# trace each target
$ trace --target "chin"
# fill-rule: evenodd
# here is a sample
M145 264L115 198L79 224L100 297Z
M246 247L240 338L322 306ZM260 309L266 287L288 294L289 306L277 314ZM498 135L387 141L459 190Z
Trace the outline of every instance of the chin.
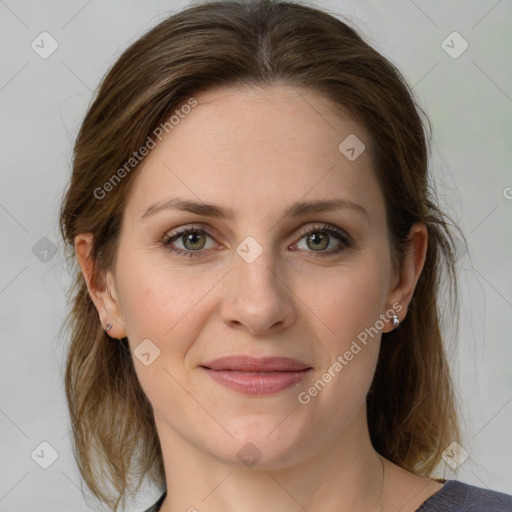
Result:
M221 440L215 440L209 450L214 457L226 463L257 470L271 470L284 469L296 463L301 459L306 458L304 447L311 445L297 423L292 426L285 419L287 414L238 418L225 429L231 433L233 437L225 435Z

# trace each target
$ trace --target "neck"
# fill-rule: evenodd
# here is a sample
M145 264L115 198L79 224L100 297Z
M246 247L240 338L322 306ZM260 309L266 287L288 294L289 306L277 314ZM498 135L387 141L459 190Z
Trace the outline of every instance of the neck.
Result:
M361 435L360 424L355 420L336 444L325 446L309 458L299 460L285 467L276 464L272 467L258 469L258 464L250 469L237 464L230 464L214 458L183 440L172 428L156 421L163 450L167 487L167 495L160 512L172 512L180 510L219 512L254 512L264 510L268 512L373 512L381 510L383 463L372 446L368 435Z

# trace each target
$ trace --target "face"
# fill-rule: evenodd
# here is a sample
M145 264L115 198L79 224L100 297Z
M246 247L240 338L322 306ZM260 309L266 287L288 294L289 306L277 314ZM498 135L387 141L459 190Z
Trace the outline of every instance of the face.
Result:
M237 463L247 456L259 459L259 467L278 468L302 461L334 446L350 431L365 432L365 399L376 368L381 332L391 331L392 304L402 300L392 266L383 197L372 168L370 135L348 115L335 114L332 103L314 93L285 86L262 89L218 89L196 96L198 103L147 156L126 201L116 265L108 276L114 302L110 309L128 337L132 351L146 356L133 358L140 384L152 404L162 446L185 446L222 461ZM338 147L352 133L367 147L356 159L349 159Z

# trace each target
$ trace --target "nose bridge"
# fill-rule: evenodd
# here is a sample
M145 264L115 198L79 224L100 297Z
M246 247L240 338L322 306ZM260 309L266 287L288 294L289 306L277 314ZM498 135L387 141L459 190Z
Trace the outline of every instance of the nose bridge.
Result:
M279 275L281 266L272 251L257 247L251 240L241 243L237 250L233 263L234 267L229 276L229 290L223 308L223 314L224 320L232 325L244 326L253 333L262 332L272 327L279 326L283 327L288 325L294 320L294 310L293 303L284 281L285 277Z
M268 249L261 250L259 254L254 253L256 250L249 241L249 250L250 258L246 259L242 252L248 246L241 244L237 251L234 273L237 282L236 293L239 298L246 295L254 301L264 299L271 301L281 297L283 284L277 276L278 274L280 265L276 260L272 250Z
M277 277L280 265L276 260L273 252L269 249L265 249L253 261L244 259L244 257L239 257L236 266L235 272L238 276L239 281L244 283L245 287L251 289L251 293L264 295L270 293L279 293L278 289L282 284Z

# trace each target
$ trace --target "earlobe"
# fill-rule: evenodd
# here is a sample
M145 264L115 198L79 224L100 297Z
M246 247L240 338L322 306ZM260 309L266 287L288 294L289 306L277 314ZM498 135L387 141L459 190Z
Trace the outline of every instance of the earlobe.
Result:
M389 299L389 304L398 304L401 306L400 311L395 312L398 322L403 322L414 293L417 284L425 263L428 240L428 232L425 223L416 223L411 228L408 236L409 248L404 257L399 273L398 282L390 294ZM393 321L389 325L395 324L390 330L399 327L393 315Z
M122 322L117 299L117 294L111 289L115 287L112 277L109 271L103 280L103 286L96 282L96 276L94 270L94 262L92 257L93 241L93 237L92 233L79 234L75 238L75 250L76 256L87 286L89 294L97 310L100 322L105 330L111 337L120 339L126 337L126 331Z

